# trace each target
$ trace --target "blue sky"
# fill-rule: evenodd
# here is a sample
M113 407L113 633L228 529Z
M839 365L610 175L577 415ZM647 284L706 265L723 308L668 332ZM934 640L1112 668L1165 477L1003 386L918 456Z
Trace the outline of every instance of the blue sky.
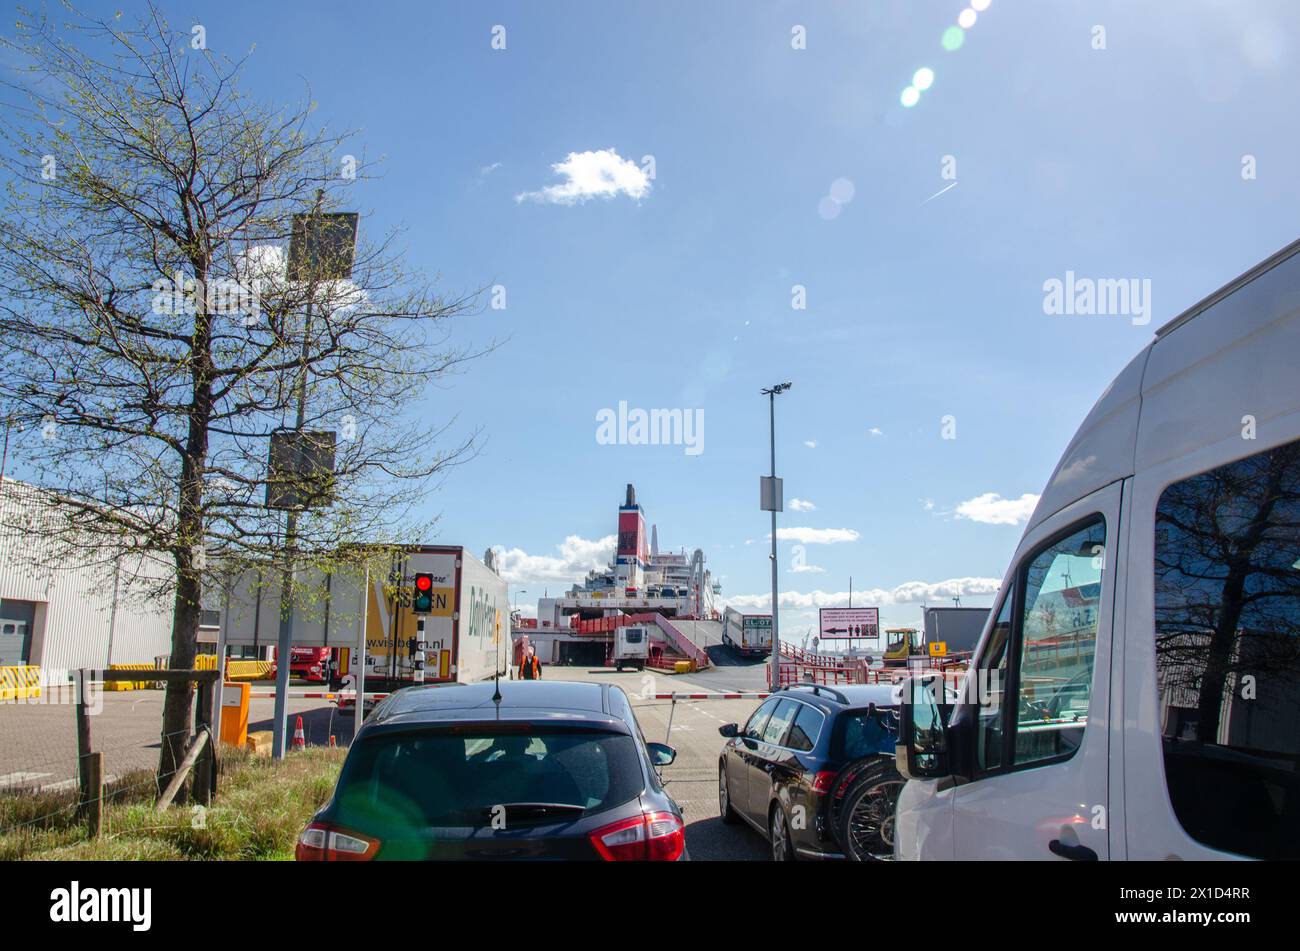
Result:
M235 56L255 44L244 85L265 101L312 96L325 123L358 128L357 149L384 159L382 179L353 186L366 231L402 225L411 263L438 275L449 292L501 284L508 304L462 324L459 340L503 343L416 408L483 431L482 451L427 500L440 542L507 549L506 565L530 601L598 563L626 483L632 481L664 548L703 547L726 596L754 605L768 590L767 517L758 510L757 477L768 469L767 404L759 387L789 379L795 386L778 401L777 455L787 494L816 508L781 515L782 527L836 532L850 541L804 544L802 572L791 540L781 541L781 588L799 595L783 613L784 630L797 636L840 591L875 589L885 623L918 623L920 592L941 603L953 578L968 605L987 604L1022 531L1015 505L969 504L991 494L1013 501L1040 491L1071 434L1108 382L1167 319L1297 236L1295 89L1300 88L1300 7L1288 2L991 2L954 53L939 44L966 4L953 0L815 2L207 3L164 3L173 25L204 24L209 47ZM1152 319L1045 315L1043 283L1070 270L1081 276L1151 280ZM602 150L656 169L646 191L564 204L515 197L564 182L551 168L572 153ZM597 443L596 413L619 406L703 410L704 450ZM898 98L918 67L932 68L936 80L911 110ZM852 200L830 208L822 201L839 179L851 183ZM945 155L955 158L956 186L927 201L952 182L941 177ZM1257 178L1242 179L1242 155L1256 156ZM807 309L791 308L792 286L806 287ZM956 416L956 439L941 438L945 415ZM493 26L505 26L506 49L492 49ZM793 27L805 27L806 49L791 49ZM1094 49L1095 26L1105 27L1105 49Z

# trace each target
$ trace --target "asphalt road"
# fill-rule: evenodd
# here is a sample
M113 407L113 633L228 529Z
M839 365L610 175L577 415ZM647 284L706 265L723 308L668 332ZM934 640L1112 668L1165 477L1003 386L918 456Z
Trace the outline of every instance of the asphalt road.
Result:
M766 860L769 854L765 840L746 825L723 826L718 816L717 760L725 742L717 728L726 722L744 722L759 703L758 699L683 701L653 699L655 693L760 691L765 689L762 663L733 663L686 676L642 672L548 666L544 672L545 679L616 683L627 692L647 740L666 741L679 751L675 763L661 770L668 791L684 809L688 850L693 860ZM4 704L0 709L0 789L37 788L73 783L77 752L74 714L69 703L50 702L42 704ZM102 693L103 707L91 720L92 748L105 752L105 772L109 777L156 765L158 756L162 690ZM340 747L351 742L353 715L326 701L292 696L322 690L320 686L292 687L289 705L291 733L300 714L308 745L327 745L332 734ZM271 730L273 699L252 699L249 730ZM271 690L271 684L255 684L257 692Z
M72 688L47 690L40 701L0 704L0 790L59 787L71 784L76 774L77 744ZM156 767L160 750L163 690L96 692L90 720L92 750L104 752L106 777L113 778L135 769ZM319 692L323 687L292 687L288 706L291 732L298 713L304 717L304 732L311 745L327 745L332 730L342 745L351 739L352 713L341 714L326 701L293 697L294 693ZM249 730L271 729L273 700L251 700ZM273 689L270 683L253 685L258 690Z
M626 691L647 740L666 742L679 752L675 763L661 770L667 790L682 807L686 821L687 848L692 860L768 860L769 852L766 840L746 825L726 826L720 822L718 807L718 757L725 743L717 729L724 723L745 721L761 701L755 699L687 701L656 700L650 696L657 693L732 692L737 688L709 681L708 674L699 672L686 676L657 674L653 671L616 673L612 671L549 666L543 673L548 679L616 683Z

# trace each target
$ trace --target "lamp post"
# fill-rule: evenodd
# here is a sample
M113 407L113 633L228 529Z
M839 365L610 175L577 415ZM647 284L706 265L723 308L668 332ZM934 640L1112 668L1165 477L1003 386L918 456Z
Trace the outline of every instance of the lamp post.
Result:
M284 563L281 574L280 613L277 641L277 668L273 720L272 757L278 759L284 758L287 746L287 705L292 644L294 581L298 515L321 500L302 497L305 459L303 448L311 357L313 309L318 286L321 282L351 279L358 220L357 213L322 214L324 191L318 188L312 212L293 216L287 276L289 280L306 284L307 294L296 389L296 418L290 445L292 474L290 498L272 498L272 476L268 474L268 507L287 508L283 543ZM331 432L329 470L333 470L333 436ZM272 471L275 467L275 451L272 447ZM275 495L280 495L284 489L277 484ZM313 470L320 464L318 460L311 463Z
M761 390L762 395L769 395L770 425L770 455L771 465L770 476L761 492L761 507L771 511L771 551L772 607L772 644L769 676L771 689L775 690L779 685L779 658L780 654L777 547L777 512L781 510L783 501L780 481L776 480L775 465L775 397L791 388L791 382L785 382Z

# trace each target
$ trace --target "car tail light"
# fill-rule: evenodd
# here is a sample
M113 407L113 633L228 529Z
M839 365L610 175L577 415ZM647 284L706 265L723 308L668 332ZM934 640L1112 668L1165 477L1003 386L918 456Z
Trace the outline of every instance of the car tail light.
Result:
M366 861L372 859L380 847L380 841L336 828L326 823L312 822L300 835L295 852L295 860L300 861Z
M675 814L660 811L648 813L613 823L596 830L589 835L590 842L605 861L675 861L683 854L685 847L684 825Z
M833 788L835 779L838 775L838 771L832 771L824 770L816 773L812 781L812 792L823 795L828 794Z

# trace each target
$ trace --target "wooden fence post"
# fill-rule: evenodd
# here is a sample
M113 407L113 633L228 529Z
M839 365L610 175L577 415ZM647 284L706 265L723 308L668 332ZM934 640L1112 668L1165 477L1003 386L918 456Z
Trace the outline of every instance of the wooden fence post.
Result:
M86 814L89 834L92 839L98 839L102 833L103 806L104 758L103 752L95 752L86 757L87 772L90 792L82 801L86 803L87 809Z
M77 805L76 812L78 816L83 817L90 815L89 805L93 794L90 771L91 743L90 721L86 695L90 682L87 670L81 669L76 672L74 706L74 712L77 731L78 759Z
M216 749L216 737L212 735L212 720L213 702L217 692L215 681L199 682L196 710L196 733L207 732L210 740L205 746L194 768L194 778L191 789L191 799L202 805L210 805L214 796L217 776Z

